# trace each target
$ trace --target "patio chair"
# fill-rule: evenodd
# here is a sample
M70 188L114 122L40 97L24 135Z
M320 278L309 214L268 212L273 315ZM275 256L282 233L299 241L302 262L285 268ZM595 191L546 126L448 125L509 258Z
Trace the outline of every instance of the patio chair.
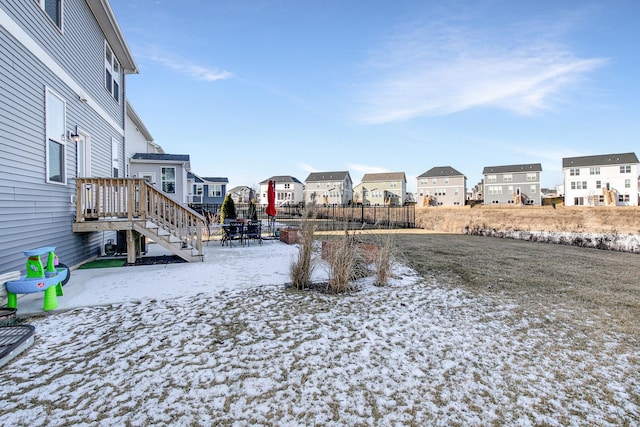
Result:
M226 244L231 247L233 244L233 240L240 240L242 246L243 243L244 235L244 223L236 221L232 221L227 225L223 225L223 232L222 245Z
M245 238L248 245L251 239L257 240L260 245L262 244L261 229L261 221L249 221L245 229Z

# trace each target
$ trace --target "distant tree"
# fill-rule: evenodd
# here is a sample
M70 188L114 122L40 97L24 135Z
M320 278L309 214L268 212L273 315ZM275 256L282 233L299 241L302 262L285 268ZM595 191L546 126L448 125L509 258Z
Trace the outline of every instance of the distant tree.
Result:
M220 222L224 223L225 219L230 219L234 220L237 219L235 204L229 193L227 194L223 202L221 209Z
M250 204L248 210L248 218L253 221L257 221L258 217L257 216L257 209L254 201L252 200L251 199Z

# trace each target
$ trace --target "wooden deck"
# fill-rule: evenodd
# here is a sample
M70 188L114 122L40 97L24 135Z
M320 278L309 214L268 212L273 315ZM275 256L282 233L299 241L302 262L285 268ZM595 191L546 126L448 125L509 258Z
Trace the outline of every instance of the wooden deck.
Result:
M174 201L148 184L145 180L137 178L77 178L76 183L76 217L72 227L74 232L80 233L102 231L127 231L127 246L128 262L135 262L135 241L136 233L149 238L187 261L201 261L203 257L202 238L202 231L205 224L204 218L194 211Z

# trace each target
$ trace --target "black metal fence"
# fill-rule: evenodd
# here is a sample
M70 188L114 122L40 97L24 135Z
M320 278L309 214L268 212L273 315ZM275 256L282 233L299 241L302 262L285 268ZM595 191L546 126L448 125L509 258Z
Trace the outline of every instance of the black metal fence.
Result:
M397 228L415 228L415 205L399 206L366 206L344 205L315 205L311 206L295 205L293 206L284 206L277 208L277 214L275 219L276 227L299 226L303 220L313 222L318 230L342 230L347 229L351 230ZM202 214L211 223L219 222L221 205L217 204L189 206ZM248 218L249 204L235 204L236 211L238 218ZM264 207L259 206L257 210L258 220L268 220Z

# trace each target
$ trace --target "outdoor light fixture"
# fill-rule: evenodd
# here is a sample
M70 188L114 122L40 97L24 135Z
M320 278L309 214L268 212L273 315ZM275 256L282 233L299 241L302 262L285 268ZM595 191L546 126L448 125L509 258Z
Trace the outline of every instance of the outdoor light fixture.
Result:
M75 133L74 131L68 131L68 140L77 143L79 140L78 128L76 125L75 129Z

